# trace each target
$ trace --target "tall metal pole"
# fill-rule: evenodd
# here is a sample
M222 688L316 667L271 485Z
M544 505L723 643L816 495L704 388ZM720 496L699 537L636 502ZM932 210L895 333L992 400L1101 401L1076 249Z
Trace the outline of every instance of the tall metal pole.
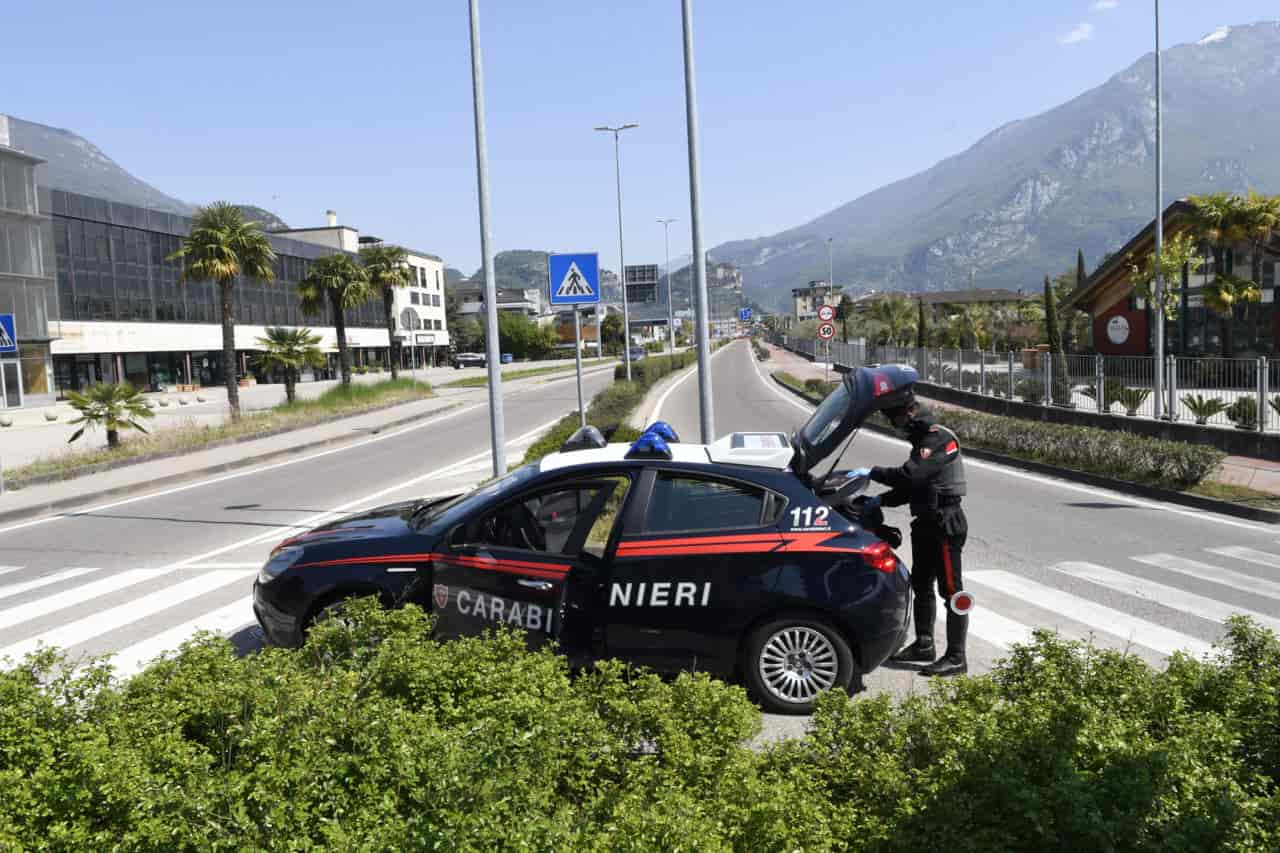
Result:
M1162 417L1164 351L1165 347L1164 285L1161 262L1163 245L1163 172L1162 131L1162 68L1160 26L1160 0L1155 0L1155 154L1156 176L1155 257L1154 318L1155 322L1153 378L1153 415L1156 420Z
M487 362L492 464L495 477L506 473L505 431L501 383L496 287L493 254L490 237L487 156L478 0L469 0L477 177L479 202L480 234L486 308L486 358Z
M708 302L706 283L705 258L700 221L700 169L698 157L698 138L692 10L692 0L682 0L683 39L689 171L693 286L696 307L695 312L699 391L701 439L703 443L711 443L715 438L710 357Z
M583 388L582 371L580 313L579 305L573 305L575 341L575 363L578 407L580 418L580 426L585 427L586 423Z
M670 268L669 237L669 225L677 220L673 218L660 219L656 221L664 225L664 241L666 261L664 267L668 288L668 324L669 352L674 354L675 336L673 300L673 281Z
M619 253L619 274L622 286L622 296L624 335L623 350L626 380L630 382L632 377L630 349L629 311L625 275L625 263L620 168L620 145L619 136L622 131L638 127L637 123L628 123L617 127L601 126L594 130L612 132L615 143L615 160Z

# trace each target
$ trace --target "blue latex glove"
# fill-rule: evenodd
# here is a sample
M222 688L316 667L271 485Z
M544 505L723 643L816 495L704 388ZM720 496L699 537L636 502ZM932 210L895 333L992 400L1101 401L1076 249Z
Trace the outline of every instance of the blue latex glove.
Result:
M860 477L865 478L870 478L871 469L866 467L854 469L848 473L851 478L856 478Z

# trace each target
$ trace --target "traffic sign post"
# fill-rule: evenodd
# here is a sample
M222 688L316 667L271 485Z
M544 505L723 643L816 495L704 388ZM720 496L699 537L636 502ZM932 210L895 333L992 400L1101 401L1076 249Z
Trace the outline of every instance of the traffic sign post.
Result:
M829 321L834 318L834 313L830 306L822 306L819 310L819 318L823 321L819 327L818 334L821 339L826 342L826 355L824 373L824 381L829 381L829 377L831 354L830 340L835 336L835 326Z
M15 315L11 313L0 314L0 353L14 353L18 351L15 319Z
M817 314L820 321L824 323L829 323L835 319L835 312L833 307L829 305L824 305L819 307Z
M549 255L549 287L550 305L571 305L574 318L575 361L578 405L581 426L586 426L585 409L582 376L580 305L599 305L600 296L598 255L594 253ZM598 347L602 356L602 323L597 322Z

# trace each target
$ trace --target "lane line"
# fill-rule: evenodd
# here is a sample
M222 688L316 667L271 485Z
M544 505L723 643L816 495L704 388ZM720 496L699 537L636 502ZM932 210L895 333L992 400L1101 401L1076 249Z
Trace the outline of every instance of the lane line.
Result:
M1280 584L1252 575L1168 554L1160 553L1130 557L1136 561L1256 595L1280 600Z
M240 570L216 570L201 574L184 581L74 622L67 623L12 644L0 650L0 659L8 657L16 661L43 645L62 649L66 649L153 615L163 612L183 602L214 591L248 577L250 573Z
M228 605L208 612L127 647L112 656L111 662L117 678L127 678L142 670L146 665L162 654L173 651L199 631L208 631L225 636L256 622L252 604L252 596L247 596Z
M0 575L3 575L18 571L25 567L21 566L0 566Z
M476 461L490 457L491 452L487 450L441 468L409 479L332 508L288 524L282 524L250 537L170 564L167 569L185 568L195 564L200 564L220 555L279 536L285 531L301 528L311 528L365 504L429 479L439 478ZM507 446L511 446L543 432L558 423L561 418L557 417L507 442Z
M1229 546L1225 547L1211 548L1205 549L1212 553L1272 568L1280 568L1280 556L1243 546Z
M0 587L0 599L9 598L23 593L85 574L100 570L95 568L71 568L28 581Z
M153 580L166 574L166 570L144 569L134 569L120 572L109 577L74 588L54 596L0 610L0 629L22 624L117 591L148 580Z
M1169 629L1157 624L1002 570L966 571L966 580L992 589L1101 631L1168 655L1178 651L1186 651L1199 658L1211 653L1212 645L1198 638Z
M1122 501L1138 507L1170 513L1216 525L1227 525L1261 533L1274 532L1275 526L1250 523L1207 511L1194 511L1137 498L1124 493L1072 483L966 457L965 465L994 472L1002 475L1075 492ZM753 358L757 377L783 399L811 415L814 408L780 388L777 383L764 377ZM904 440L869 431L864 431L859 434L904 447L908 443Z
M428 413L422 421L350 443L343 444L302 457L288 459L195 481L159 491L151 492L70 512L63 512L22 522L0 529L0 535L63 519L68 519L116 508L138 502L161 497L261 473L292 465L304 463L337 453L350 451L373 443L397 437L413 431L436 426L441 423L489 407L487 402L450 410L434 418ZM510 393L513 396L538 390L542 391L551 385L574 380L576 375L545 382L536 388L518 389Z
M1086 580L1104 587L1153 602L1168 608L1223 623L1234 614L1248 616L1274 631L1280 631L1280 619L1261 613L1204 596L1117 571L1107 567L1086 562L1067 561L1050 567L1056 571Z

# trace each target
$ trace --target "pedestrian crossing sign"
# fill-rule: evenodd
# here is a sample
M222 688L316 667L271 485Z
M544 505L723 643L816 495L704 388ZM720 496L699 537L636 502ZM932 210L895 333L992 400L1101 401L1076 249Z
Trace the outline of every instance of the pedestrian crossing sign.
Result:
M14 314L0 314L0 353L11 353L17 351L17 338Z
M599 304L600 300L599 273L598 257L596 253L578 253L574 254L549 254L549 271L550 305Z

